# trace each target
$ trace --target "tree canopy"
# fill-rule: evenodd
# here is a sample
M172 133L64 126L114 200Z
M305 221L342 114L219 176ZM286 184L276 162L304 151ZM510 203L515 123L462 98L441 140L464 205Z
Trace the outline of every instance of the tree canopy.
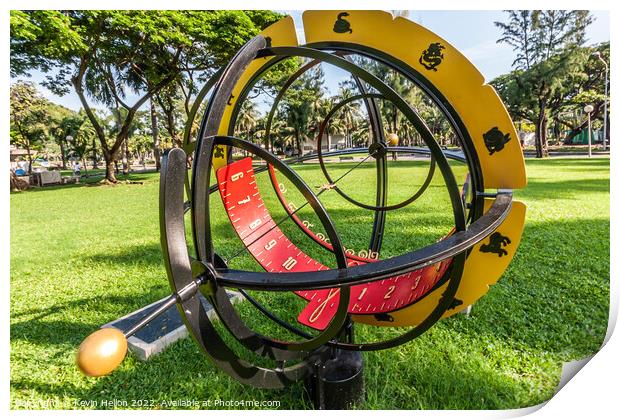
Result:
M502 31L502 37L496 42L511 45L516 54L513 64L514 71L497 79L492 82L506 103L512 115L532 122L536 127L536 149L538 158L547 156L547 131L550 116L554 114L572 98L588 76L583 72L592 50L583 47L586 27L593 21L589 11L573 10L521 10L519 11L507 11L507 22L494 22Z
M62 95L72 89L76 92L100 142L106 164L106 179L115 183L114 165L123 144L127 141L129 130L138 110L154 95L183 77L187 72L200 71L208 73L227 62L233 53L266 25L278 19L279 15L273 12L213 11L139 11L101 10L61 11L11 11L11 76L26 75L34 68L47 74L45 86L55 93ZM125 109L117 135L109 143L93 109L93 101L115 110Z

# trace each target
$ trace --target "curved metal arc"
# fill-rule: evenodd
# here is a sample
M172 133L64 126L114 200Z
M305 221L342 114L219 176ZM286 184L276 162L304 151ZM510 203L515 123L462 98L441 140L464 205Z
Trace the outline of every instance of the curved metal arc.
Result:
M196 97L190 111L184 128L183 145L183 149L187 155L194 151L196 145L196 141L189 143L191 132L196 115L207 94L218 81L223 73L224 69L219 69L209 78ZM185 180L184 185L185 191L188 198L192 197L190 181L189 175ZM204 119L198 131L198 139L202 136L204 128ZM193 239L194 248L197 249L197 244L194 236ZM186 211L192 208L188 205ZM188 173L191 169L187 169Z
M383 279L418 269L457 255L467 250L482 240L496 229L509 213L512 203L512 192L504 191L498 194L496 199L489 211L469 226L466 231L457 231L452 235L440 241L423 248L398 256L363 265L355 266L344 269L336 269L314 272L304 272L292 274L286 273L258 273L226 269L216 271L215 276L219 284L228 287L243 288L251 290L280 291L286 291L318 289L358 284Z
M242 74L256 56L257 52L267 44L262 36L257 36L244 45L237 53L224 69L221 76L213 90L212 99L208 104L201 125L201 135L197 142L194 167L192 173L192 195L191 199L192 211L192 229L197 257L204 262L213 263L214 254L212 242L210 238L209 195L206 190L210 184L211 164L213 144L209 137L216 135L233 89Z
M290 86L302 75L307 71L319 64L320 64L320 60L313 60L304 65L293 74L287 80L282 86L273 102L268 115L265 128L265 141L268 143L270 151L273 151L271 145L270 139L271 133L271 128L274 116L280 101L284 96Z
M197 143L195 164L192 174L192 230L198 258L208 267L215 265L213 244L211 238L209 206L210 195L207 189L210 183L214 137L217 133L234 87L245 70L254 59L258 50L265 46L265 39L261 36L257 36L244 45L226 67L213 90L212 99L208 104L201 126L201 133ZM347 300L341 305L342 309L334 318L329 328L314 339L298 343L287 343L266 339L252 332L238 316L222 289L208 276L209 286L212 290L209 299L221 320L236 339L251 350L283 359L296 358L295 354L288 353L281 350L302 351L315 349L338 333L347 316L348 289L343 292ZM338 244L337 234L335 239Z
M209 78L205 84L201 89L195 99L189 113L184 129L183 146L187 154L190 152L185 148L189 145L190 141L191 130L197 113L207 94L211 89L219 80L224 71L224 68L218 70Z
M437 309L440 310L438 309L442 309L438 307ZM449 302L445 302L448 304L449 304ZM440 311L443 312L443 310ZM440 304L440 306L441 306L441 305ZM430 320L430 317L429 318ZM417 329L417 328L416 327L416 329Z
M263 388L280 388L298 381L312 372L311 360L280 370L270 369L254 366L237 356L220 337L210 320L200 301L199 293L177 304L180 313L186 326L194 339L203 351L216 366L241 383ZM189 256L187 251L183 215L183 185L186 174L186 153L181 149L173 149L163 155L160 179L160 225L162 252L166 269L172 290L178 293L194 282Z

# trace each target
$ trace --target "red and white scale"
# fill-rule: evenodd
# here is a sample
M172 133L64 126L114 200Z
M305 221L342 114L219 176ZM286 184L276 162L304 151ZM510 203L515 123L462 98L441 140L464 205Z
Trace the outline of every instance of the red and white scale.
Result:
M251 254L267 272L304 272L330 269L318 262L295 246L276 224L272 218L263 201L255 179L251 158L247 157L216 170L220 194L229 218L236 232ZM446 261L404 274L382 280L351 286L350 299L348 310L350 314L385 314L402 308L415 302L431 289L444 274L449 266L451 261ZM299 296L309 301L297 318L300 323L319 330L325 330L338 308L339 288L294 292ZM373 260L347 254L348 266L367 263Z

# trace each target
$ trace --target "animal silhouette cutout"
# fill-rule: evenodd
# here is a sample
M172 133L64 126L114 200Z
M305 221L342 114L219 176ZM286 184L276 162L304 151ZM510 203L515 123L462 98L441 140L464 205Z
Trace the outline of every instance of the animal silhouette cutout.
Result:
M390 314L386 313L379 313L374 315L375 319L378 321L393 322L394 320L394 319Z
M444 56L442 50L446 48L438 42L430 44L428 48L424 50L418 62L428 70L438 71L436 67L443 61Z
M509 133L505 134L500 131L498 127L494 127L483 135L485 145L489 151L490 155L492 155L496 152L501 151L506 143L511 140Z
M222 146L215 146L214 151L214 157L217 158L225 158L224 154L224 150Z
M337 19L334 25L333 30L334 32L339 33L352 33L352 29L350 27L350 22L342 18L349 16L349 13L345 12L341 12L343 13L338 14Z
M510 244L511 240L507 237L502 235L497 231L490 236L490 240L489 244L482 244L480 248L480 252L487 253L496 253L500 257L508 255L507 251L503 248Z

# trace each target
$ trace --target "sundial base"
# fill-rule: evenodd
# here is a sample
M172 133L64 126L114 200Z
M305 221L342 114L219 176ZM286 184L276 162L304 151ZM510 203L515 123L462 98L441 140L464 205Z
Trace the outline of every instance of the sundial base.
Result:
M173 306L127 339L128 345L128 349L139 359L143 361L147 360L152 356L161 352L177 341L188 336L187 330L181 318L176 306ZM165 301L168 298L164 298L116 320L102 326L101 328L112 327L126 331L146 316ZM202 296L199 297L210 319L214 320L217 317L210 303ZM228 291L228 295L231 302L235 303L243 299L242 295L238 292Z
M314 373L307 378L305 383L306 389L311 398L316 409L339 410L356 408L365 401L365 389L363 371L363 361L361 352L355 351L336 350L335 358L316 365Z

